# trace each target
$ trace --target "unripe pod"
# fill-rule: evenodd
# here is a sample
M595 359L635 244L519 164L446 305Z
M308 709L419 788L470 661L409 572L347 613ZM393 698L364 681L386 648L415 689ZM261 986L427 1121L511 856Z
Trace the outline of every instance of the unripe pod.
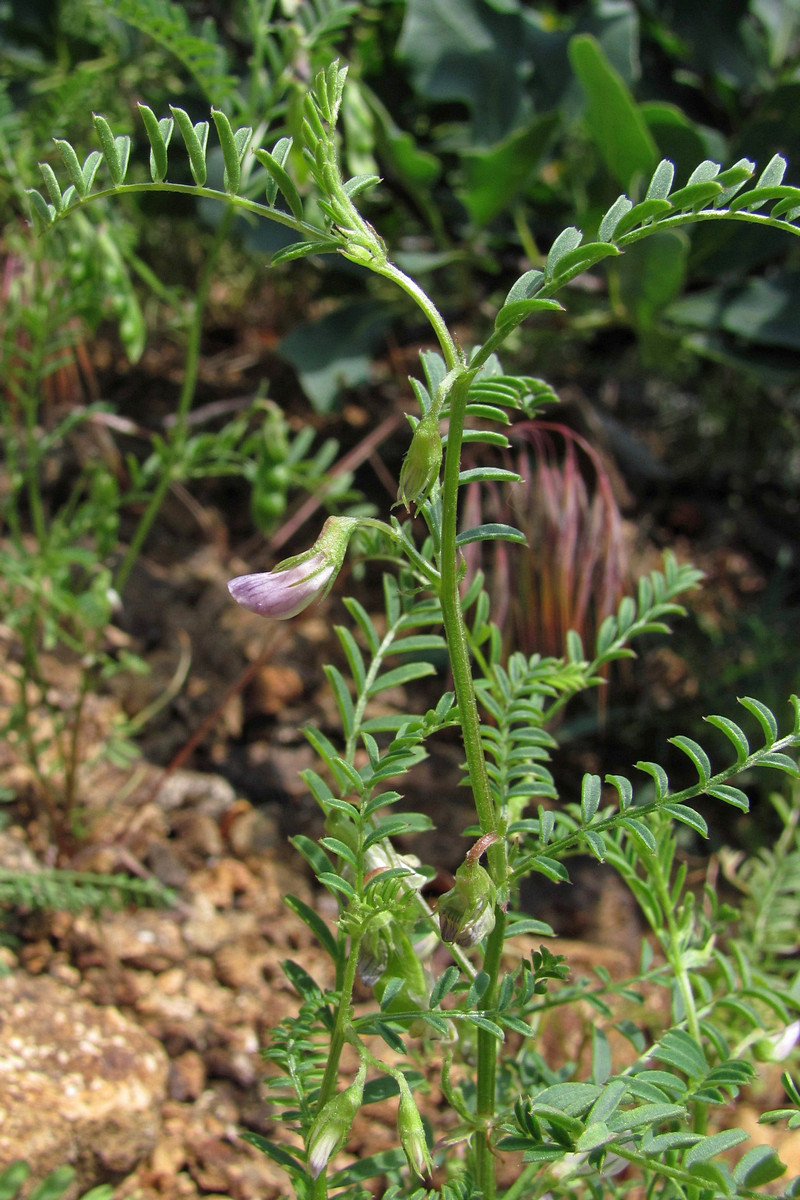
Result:
M437 909L442 940L466 948L473 946L492 931L495 921L496 888L487 871L469 856L464 863L457 869L453 888L441 897Z

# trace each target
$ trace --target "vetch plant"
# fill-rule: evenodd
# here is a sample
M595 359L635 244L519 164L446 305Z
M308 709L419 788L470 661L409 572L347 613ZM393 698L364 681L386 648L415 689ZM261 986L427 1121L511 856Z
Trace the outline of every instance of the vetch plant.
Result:
M439 350L422 352L422 378L410 381L418 407L398 497L420 520L360 518L329 524L313 547L269 573L232 581L233 598L270 617L291 617L331 587L352 536L372 558L384 560L384 613L375 621L356 598L343 600L351 623L336 628L347 669L325 666L343 728L337 741L313 726L305 731L321 763L303 775L326 820L318 842L299 834L292 842L339 907L334 928L298 897L286 899L330 958L329 975L318 979L289 959L282 966L299 999L298 1012L273 1029L268 1048L277 1133L249 1138L286 1171L294 1197L367 1197L370 1179L387 1199L481 1200L641 1194L700 1199L755 1196L785 1173L775 1150L763 1145L729 1156L746 1138L729 1105L755 1075L751 1047L765 1038L787 1051L800 1005L798 981L751 945L744 954L735 941L734 913L711 890L692 891L678 839L707 837L706 799L747 812L747 775L757 767L797 776L800 704L794 696L788 730L756 699L738 702L757 739L729 716L708 717L717 765L702 745L680 734L672 741L690 765L694 781L674 789L661 765L648 759L637 762L638 783L620 774L584 776L579 795L558 796L548 762L555 743L554 720L573 696L602 682L602 667L631 653L638 637L664 631L700 575L668 555L602 623L591 650L571 631L561 658L505 651L480 574L466 583L462 548L476 542L525 541L520 531L498 522L462 527L461 489L478 484L513 485L520 477L507 466L462 466L463 446L508 447L505 428L518 417L530 421L554 395L542 380L505 374L497 353L523 320L562 309L555 295L579 275L654 233L699 222L740 222L800 234L800 189L783 184L785 162L776 156L759 175L745 158L727 170L707 160L675 189L672 163L661 161L640 197L620 196L601 219L593 241L569 227L555 239L542 269L527 270L512 286L486 339L467 353L421 285L392 262L382 238L356 207L357 196L380 182L373 176L342 177L335 138L346 72L335 62L317 76L304 104L298 145L255 146L250 128L234 129L221 109L211 112L226 170L224 192L206 185L206 158L211 127L176 110L161 120L142 106L154 181L126 183L127 147L98 122L102 147L82 163L71 147L62 149L68 187L45 171L47 197L31 192L33 217L45 229L100 197L160 189L210 198L293 229L300 239L274 256L273 264L334 252L396 286L425 316ZM552 931L519 909L519 884L532 874L567 884L569 858L580 851L612 866L635 899L648 930L632 978L617 980L599 966L589 978L572 978L566 959L537 941ZM428 738L448 730L459 734L474 813L465 857L452 888L432 911L421 888L433 872L396 848L393 839L413 832L430 848L430 814L400 810L400 780L425 758ZM396 1148L340 1160L360 1107L398 1096ZM444 651L453 685L423 712L374 712L370 703L385 690L432 676ZM549 1062L539 1039L544 1022L566 1007L585 1028L588 1060ZM169 183L168 137L176 129L196 182ZM424 1092L434 1074L445 1103L426 1118ZM294 170L299 154L313 186L307 195ZM355 1005L358 975L375 1002ZM256 177L266 202L252 197ZM783 1193L800 1193L798 1178Z

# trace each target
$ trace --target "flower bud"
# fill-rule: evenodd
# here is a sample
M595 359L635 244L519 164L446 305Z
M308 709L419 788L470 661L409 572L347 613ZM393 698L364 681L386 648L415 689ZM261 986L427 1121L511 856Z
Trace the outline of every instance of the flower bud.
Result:
M442 460L442 444L437 415L430 411L420 421L415 429L410 446L403 463L399 479L398 502L403 504L408 511L412 505L417 505L426 498L438 478Z
M407 1082L401 1074L397 1079L400 1086L400 1099L398 1111L398 1131L402 1147L410 1169L423 1179L432 1172L432 1164L423 1123Z
M344 1091L335 1096L325 1104L316 1117L310 1131L307 1143L307 1162L309 1172L314 1180L322 1173L331 1157L341 1149L346 1140L354 1119L361 1105L366 1074L366 1066L362 1064L355 1081Z
M326 522L314 546L306 552L283 561L271 572L251 574L237 577L228 582L228 588L233 599L245 608L262 616L285 619L295 616L314 600L327 594L341 567L349 540L358 524L357 518L331 517Z
M496 889L487 871L470 857L457 869L453 888L441 897L437 909L442 940L466 948L473 946L494 929L495 920L494 907L496 899Z

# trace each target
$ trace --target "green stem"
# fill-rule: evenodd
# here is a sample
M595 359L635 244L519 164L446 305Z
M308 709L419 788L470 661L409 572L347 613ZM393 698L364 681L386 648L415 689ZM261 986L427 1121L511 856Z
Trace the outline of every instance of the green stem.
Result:
M443 479L441 549L441 577L440 600L461 726L463 743L477 815L482 833L497 833L499 838L487 850L490 872L499 893L495 927L489 937L483 969L489 977L489 985L483 997L484 1005L491 1007L496 996L504 937L509 870L505 835L490 788L482 741L469 649L469 642L459 591L459 553L457 548L458 484L469 378L466 374L457 379L450 394L450 416ZM478 1029L477 1113L486 1126L486 1133L479 1132L476 1147L477 1182L487 1200L494 1200L496 1193L495 1159L488 1141L488 1127L495 1110L497 1042L488 1031Z
M320 1090L316 1111L319 1112L327 1101L331 1099L335 1093L339 1075L339 1063L343 1047L346 1041L352 1017L352 995L355 982L361 934L352 938L344 973L334 1025L330 1040L327 1064Z
M114 579L115 590L121 594L140 554L144 543L161 508L168 490L174 481L176 468L184 451L188 429L188 417L195 397L199 368L204 316L212 278L220 252L228 236L234 213L233 208L228 208L220 222L195 293L188 335L183 383L176 411L172 434L159 478L136 528Z

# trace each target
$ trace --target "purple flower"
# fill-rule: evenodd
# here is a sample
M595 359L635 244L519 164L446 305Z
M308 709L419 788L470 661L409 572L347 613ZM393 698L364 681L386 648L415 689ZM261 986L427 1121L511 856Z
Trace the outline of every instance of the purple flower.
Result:
M336 573L333 564L327 563L322 554L317 554L304 562L288 569L240 576L229 581L228 588L233 599L243 607L262 616L283 619L291 618L303 610L323 592Z
M327 520L317 540L311 549L281 563L271 572L243 575L230 580L227 586L233 599L245 608L262 616L280 619L288 619L298 614L317 598L327 594L341 566L350 537L359 522L355 518L333 517Z

